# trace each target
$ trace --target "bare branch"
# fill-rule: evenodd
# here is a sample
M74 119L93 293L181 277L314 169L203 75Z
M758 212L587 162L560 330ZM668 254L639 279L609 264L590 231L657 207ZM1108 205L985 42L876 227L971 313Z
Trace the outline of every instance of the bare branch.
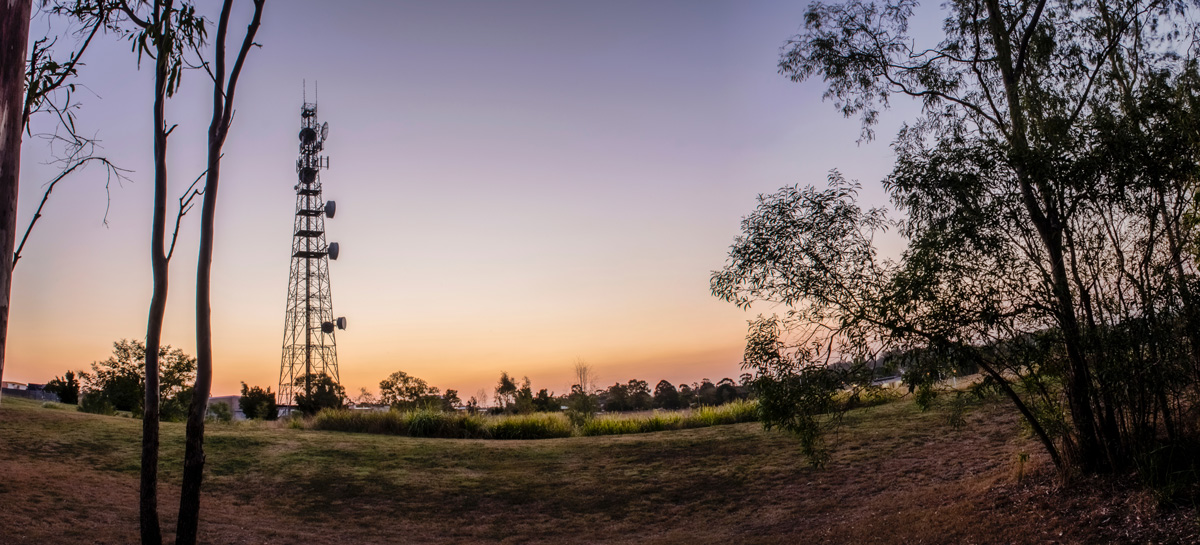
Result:
M169 262L173 254L176 244L182 219L194 206L193 199L204 194L204 189L196 189L196 186L207 173L207 169L199 174L179 199L179 208L175 222L175 225L169 248L166 254L166 260Z
M110 179L114 175L121 179L126 179L124 173L130 171L116 166L104 157L88 156L73 163L47 184L47 188L40 203L25 232L18 247L14 253L12 264L13 270L21 257L21 253L27 241L34 226L42 216L42 212L56 184L72 172L92 161L98 161L104 164L108 172ZM106 183L106 191L109 184ZM107 219L107 207L105 217Z

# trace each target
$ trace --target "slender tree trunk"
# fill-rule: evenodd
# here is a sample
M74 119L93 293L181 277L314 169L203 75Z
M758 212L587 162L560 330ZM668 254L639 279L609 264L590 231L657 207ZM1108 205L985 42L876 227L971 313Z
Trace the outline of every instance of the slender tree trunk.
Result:
M214 242L215 213L220 177L221 151L232 121L232 107L238 78L260 23L264 0L254 0L255 12L226 83L225 45L228 22L233 0L225 0L217 28L212 121L209 128L208 161L201 215L201 234L197 266L196 293L197 376L187 420L183 479L177 528L177 545L193 545L197 542L200 496L205 458L203 446L204 436L204 418L210 393L212 369L211 284L211 266Z
M1023 203L1047 253L1051 272L1052 289L1055 297L1057 319L1062 330L1068 361L1066 393L1078 444L1076 461L1085 473L1100 469L1100 439L1092 406L1092 389L1090 371L1083 353L1082 341L1065 263L1062 220L1050 196L1051 186L1037 170L1038 162L1027 138L1028 127L1020 89L1022 75L1014 62L1010 30L1005 28L1003 13L997 0L986 0L989 31L995 44L997 61L1003 81L1010 122L1007 135L1013 151L1010 161L1017 176ZM1032 24L1025 32L1033 32Z
M157 495L157 484L159 453L160 390L159 385L160 366L159 353L168 292L168 263L165 247L166 196L168 181L166 160L167 148L167 131L165 117L165 107L169 51L172 32L162 27L170 21L160 21L171 13L173 0L166 0L165 5L156 2L153 23L163 35L158 42L155 70L154 134L154 196L151 243L151 256L153 288L147 323L145 385L140 490L140 524L142 545L160 545L162 541Z
M24 101L24 69L32 4L32 0L0 0L0 83L0 379L3 378L11 288L14 249L16 234L16 215L19 181L22 121Z

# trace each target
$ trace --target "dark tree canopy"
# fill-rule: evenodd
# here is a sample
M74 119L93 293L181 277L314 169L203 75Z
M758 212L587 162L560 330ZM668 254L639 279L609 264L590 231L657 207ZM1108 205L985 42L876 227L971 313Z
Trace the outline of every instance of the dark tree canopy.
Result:
M45 387L46 391L56 394L59 398L60 402L73 405L78 403L81 385L75 372L68 370L63 377L56 377L47 383Z
M239 406L246 418L251 419L276 420L278 416L276 397L268 386L265 390L257 386L251 387L242 381L241 395L239 402Z
M106 360L92 363L92 373L83 375L87 390L118 410L141 413L145 387L146 347L140 340L122 340L114 343L113 355ZM168 344L159 348L159 360L162 364L158 383L162 407L160 415L162 419L183 419L187 404L190 399L190 385L196 370L196 360L179 349L172 349Z
M901 219L891 224L880 210L864 210L857 203L857 187L834 172L826 189L792 187L761 198L757 209L745 219L726 266L712 275L713 294L742 306L766 300L789 306L786 316L761 318L750 327L744 365L753 372L765 422L799 432L817 461L821 457L819 413L840 410L828 391L861 392L887 358L914 388L933 395L940 379L971 366L986 377L977 390L999 391L1025 418L1057 467L1088 472L1122 470L1153 451L1160 440L1184 433L1180 418L1197 392L1200 369L1200 315L1192 298L1197 286L1194 223L1200 155L1195 4L1149 1L958 0L945 4L944 38L937 44L918 44L907 32L915 1L891 0L881 4L853 1L809 6L801 33L788 42L778 67L794 81L822 78L828 98L847 116L859 116L867 139L880 112L897 94L921 100L922 114L903 127L894 144L898 162L885 183ZM897 263L876 255L873 236L894 224L909 245Z
M310 385L310 391L297 394L295 403L298 411L305 415L313 415L324 409L339 409L345 407L347 400L343 387L327 374L322 373L297 378L295 382L296 386Z

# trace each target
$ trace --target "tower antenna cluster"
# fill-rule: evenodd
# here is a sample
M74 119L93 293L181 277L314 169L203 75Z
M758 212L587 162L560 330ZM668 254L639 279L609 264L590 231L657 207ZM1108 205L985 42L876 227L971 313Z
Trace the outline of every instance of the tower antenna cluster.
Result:
M320 154L328 134L328 123L318 122L317 103L302 103L299 154L296 164L298 182L295 187L296 199L290 273L277 401L281 407L294 407L298 395L311 393L313 380L325 374L339 384L335 331L346 329L346 318L334 318L329 275L329 260L338 260L339 246L337 242L326 242L324 220L336 216L336 202L323 200L320 170L329 168L329 158Z

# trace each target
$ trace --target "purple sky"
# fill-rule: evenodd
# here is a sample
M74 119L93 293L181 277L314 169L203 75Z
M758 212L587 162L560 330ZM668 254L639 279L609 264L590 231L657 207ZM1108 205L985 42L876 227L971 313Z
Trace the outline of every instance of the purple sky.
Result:
M738 375L747 317L781 310L763 306L746 313L710 296L707 284L759 194L797 183L822 185L830 168L863 182L866 205L887 204L879 183L891 167L890 139L911 108L885 115L876 142L856 145L859 126L820 101L821 83L792 84L775 71L781 45L800 28L803 2L332 2L271 0L237 95L235 124L225 150L214 262L215 395L236 393L239 381L271 387L277 383L288 272L302 80L320 84L320 118L331 126L326 148L332 167L322 175L326 198L338 201L338 216L326 222L328 239L342 244L342 257L331 265L334 309L351 323L338 337L341 377L352 394L400 369L467 396L492 387L501 370L533 379L534 387L566 391L572 362L582 357L596 368L604 384L633 378L690 382ZM81 93L80 127L104 141L102 153L133 172L133 182L114 187L106 228L104 177L96 167L73 176L58 187L16 270L5 380L41 382L107 357L115 339L143 337L149 294L151 72L138 70L128 44L109 35L89 51L80 77L91 93ZM170 142L172 200L202 171L212 85L193 70L167 112L178 127ZM198 214L186 217L173 269L164 341L194 353L192 313ZM25 139L18 224L23 230L55 169L43 142ZM31 25L31 38L59 26L43 18ZM34 132L53 129L45 115L34 123Z

